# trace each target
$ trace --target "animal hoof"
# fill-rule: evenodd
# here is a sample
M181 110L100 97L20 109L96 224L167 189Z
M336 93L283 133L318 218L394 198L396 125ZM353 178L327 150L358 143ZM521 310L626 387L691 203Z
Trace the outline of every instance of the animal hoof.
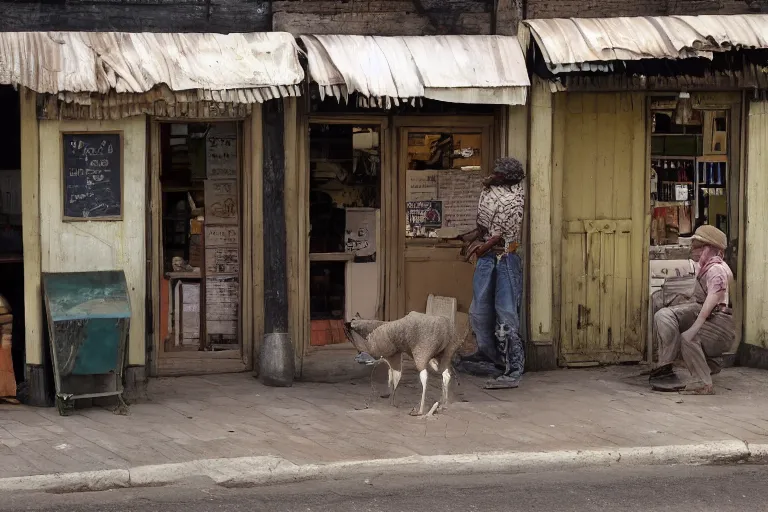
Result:
M391 394L392 393L383 393L385 394L381 394L380 397L386 399L386 398L390 398Z

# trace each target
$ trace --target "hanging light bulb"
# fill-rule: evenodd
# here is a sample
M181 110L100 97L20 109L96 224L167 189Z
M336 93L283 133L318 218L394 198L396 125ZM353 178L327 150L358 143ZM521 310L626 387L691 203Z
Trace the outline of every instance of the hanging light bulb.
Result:
M685 125L690 124L690 122L693 117L693 106L690 93L684 91L679 93L675 114L675 123L679 125Z

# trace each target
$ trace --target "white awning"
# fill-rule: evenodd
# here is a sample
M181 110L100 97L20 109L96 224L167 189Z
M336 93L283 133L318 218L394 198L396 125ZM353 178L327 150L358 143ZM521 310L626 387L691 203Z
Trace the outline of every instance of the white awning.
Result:
M346 35L308 35L300 37L307 47L310 77L320 86L321 94L346 99L349 94L358 93L373 104L383 106L411 101L415 98L425 98L457 103L524 105L530 83L521 48L517 38L501 36L435 36L389 37Z
M681 59L698 57L712 59L714 52L722 52L737 49L759 49L768 48L768 15L712 15L690 16L639 17L548 19L524 20L524 26L528 28L542 53L549 70L554 73L578 71L607 71L612 69L611 61L622 61L648 59Z
M232 103L254 103L277 97L300 95L299 85L304 77L293 36L286 33L198 34L53 32L0 32L0 83L24 86L39 93L57 94L64 98L83 101L92 94L144 95L157 87L177 93L183 98Z

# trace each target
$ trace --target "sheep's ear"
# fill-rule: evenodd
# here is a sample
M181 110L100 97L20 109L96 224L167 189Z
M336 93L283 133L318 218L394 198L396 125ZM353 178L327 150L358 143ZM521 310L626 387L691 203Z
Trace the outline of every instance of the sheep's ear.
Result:
M362 318L359 313L360 312L356 312L355 317L357 319L362 319Z

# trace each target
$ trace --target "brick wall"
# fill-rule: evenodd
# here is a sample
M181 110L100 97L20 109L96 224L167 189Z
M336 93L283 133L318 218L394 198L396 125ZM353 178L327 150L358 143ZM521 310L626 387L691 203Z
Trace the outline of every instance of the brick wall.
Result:
M271 26L270 0L35 0L0 0L0 31L55 31L206 32L219 33L269 31Z
M493 0L302 0L276 0L273 4L273 29L299 34L338 34L393 35L457 34L491 34Z
M215 32L221 33L283 30L295 33L390 35L461 34L514 34L523 11L528 18L630 16L684 14L727 14L768 12L768 0L451 0L272 0L129 0L0 0L0 31L29 30L34 31L63 30L94 31Z
M768 0L638 0L632 1L618 0L527 0L525 8L525 17L530 18L585 17L638 16L688 15L709 14L743 14L761 12L768 12Z

